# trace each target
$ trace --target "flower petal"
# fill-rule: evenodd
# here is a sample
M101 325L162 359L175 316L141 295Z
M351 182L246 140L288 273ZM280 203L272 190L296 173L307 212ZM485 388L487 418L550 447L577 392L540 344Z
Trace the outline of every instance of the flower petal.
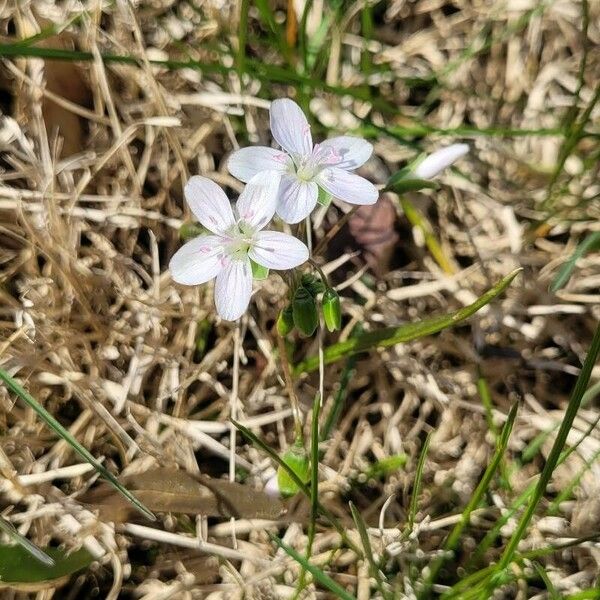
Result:
M252 290L252 275L250 261L246 258L240 260L236 259L227 261L217 276L215 288L215 303L218 314L224 319L232 321L238 319L246 310L248 306Z
M310 130L310 126L304 114L298 105L293 101L289 99L278 99L272 102L270 109L270 125L272 134L274 138L280 146L290 153L302 156L310 155L312 149L312 138Z
M264 171L257 174L251 178L240 195L236 205L237 212L241 219L256 229L260 229L264 228L274 215L277 203L279 187L281 178L280 172L274 171Z
M247 182L257 173L267 170L273 170L283 172L287 171L292 165L292 161L288 154L282 151L273 148L256 146L244 148L236 151L229 157L227 164L229 172L240 181Z
M378 191L373 184L364 178L336 167L331 167L323 170L318 176L316 180L320 186L335 197L352 204L365 205L374 204L377 200L379 195Z
M305 244L298 239L285 233L274 231L260 231L255 236L255 242L253 246L249 251L250 258L260 265L273 269L291 269L305 262L309 256L309 251Z
M169 269L174 280L178 283L186 285L196 285L204 283L212 279L218 274L222 267L220 258L223 252L223 248L220 237L215 235L201 235L184 244L172 257L169 264Z
M352 170L357 168L364 164L370 157L374 147L368 142L361 138L350 136L340 136L326 140L314 148L314 154L318 153L318 157L320 164L334 166L346 170Z
M279 200L277 206L277 214L286 222L290 224L294 224L301 221L309 215L316 205L318 196L318 185L314 182L309 182L301 180L294 176L285 174L282 178L279 193Z
M445 169L450 166L469 151L469 146L466 144L454 144L436 151L429 155L416 166L414 173L416 177L423 179L431 179Z
M224 232L235 223L233 212L229 200L221 188L215 183L209 179L198 175L189 178L184 190L185 197L190 208L200 223L214 233L220 233Z

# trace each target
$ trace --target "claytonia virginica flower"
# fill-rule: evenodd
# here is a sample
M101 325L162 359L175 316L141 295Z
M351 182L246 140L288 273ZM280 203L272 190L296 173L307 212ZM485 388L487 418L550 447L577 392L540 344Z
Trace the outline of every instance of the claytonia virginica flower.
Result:
M350 136L335 137L318 144L313 145L309 123L299 106L290 99L279 99L272 102L270 110L270 124L273 137L283 150L266 147L247 147L234 152L229 159L228 168L231 174L242 181L247 182L257 173L266 170L276 170L282 175L276 212L285 221L292 224L300 222L309 215L316 205L320 188L335 197L352 204L367 205L375 203L378 197L378 191L368 180L351 172L366 162L372 154L372 145L363 139Z
M251 296L253 279L250 259L258 264L270 269L291 269L305 262L309 255L307 247L299 240L285 233L263 230L274 215L280 181L280 173L272 171L266 171L253 176L239 197L234 211L225 194L218 185L205 177L193 176L186 185L184 192L187 203L198 220L210 233L194 238L177 251L170 261L169 267L174 281L186 285L195 285L204 283L216 277L215 292L215 301L217 312L225 320L236 320L246 311Z
M431 179L450 166L463 156L468 153L470 147L466 144L453 144L449 146L436 151L424 158L416 167L414 171L415 176L422 179Z

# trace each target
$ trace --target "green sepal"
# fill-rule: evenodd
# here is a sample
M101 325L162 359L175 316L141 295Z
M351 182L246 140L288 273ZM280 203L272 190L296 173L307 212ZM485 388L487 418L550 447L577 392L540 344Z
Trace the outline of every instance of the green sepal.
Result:
M341 310L341 305L339 296L335 290L331 288L327 288L324 293L322 301L322 311L326 327L331 332L336 331L341 329L341 321L342 317Z
M316 301L308 289L301 285L296 289L292 303L293 319L295 325L301 333L307 336L312 336L318 325L318 315Z
M419 178L414 175L414 171L416 167L426 156L424 153L415 160L392 175L388 180L385 190L394 192L400 194L411 191L417 191L426 188L435 189L439 185L434 181Z
M186 242L200 235L204 235L210 232L200 224L196 222L187 221L182 224L179 230L179 235L182 240Z
M332 200L332 195L321 187L319 187L318 190L318 196L317 200L318 204L322 206L327 207L329 206Z
M256 280L264 280L268 278L269 272L269 268L263 266L250 259L251 266L253 278Z

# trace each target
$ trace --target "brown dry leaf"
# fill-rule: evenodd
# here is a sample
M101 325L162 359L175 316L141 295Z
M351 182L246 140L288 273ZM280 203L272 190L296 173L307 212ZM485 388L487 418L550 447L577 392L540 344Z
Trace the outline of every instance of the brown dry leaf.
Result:
M44 64L44 70L45 88L54 94L83 107L90 107L92 102L92 95L86 79L84 68L74 62L53 60L47 60ZM82 151L84 147L84 129L82 121L78 115L46 96L42 97L42 111L48 136L52 137L57 133L62 139L61 157L65 157ZM75 41L72 35L64 31L58 35L39 41L36 46L46 48L70 50L75 49ZM21 94L17 89L15 94L14 115L19 123L28 118L30 108L29 104L31 100L27 94ZM41 27L49 26L50 22L40 19L39 23ZM28 35L32 35L36 32L32 31Z
M123 478L122 482L139 500L153 511L195 514L210 516L245 518L278 519L283 515L283 506L281 502L245 485L218 479L213 479L204 475L192 476L184 471L167 468L157 468L144 473ZM103 485L86 495L83 501L92 505L112 520L119 522L127 520L133 508L107 485Z

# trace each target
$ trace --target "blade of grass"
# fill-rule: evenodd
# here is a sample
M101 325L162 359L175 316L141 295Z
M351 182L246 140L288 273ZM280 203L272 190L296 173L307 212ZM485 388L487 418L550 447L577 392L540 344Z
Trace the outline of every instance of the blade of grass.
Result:
M288 546L280 539L276 536L271 536L274 542L291 557L299 563L304 569L312 574L315 581L319 582L324 587L331 591L334 594L336 598L340 598L343 600L356 600L355 597L350 594L329 576L318 568L309 563L303 556L299 554L292 548Z
M415 518L418 507L418 499L421 488L425 462L428 452L432 434L430 432L426 438L422 448L416 470L412 494L407 520L407 533L410 534L413 530Z
M570 278L578 260L589 252L600 248L600 231L595 231L588 235L577 247L569 259L563 264L549 288L551 292L555 292L564 287L568 282Z
M37 546L28 539L20 534L13 526L13 525L0 516L0 529L30 554L34 558L41 563L49 567L55 567L55 561Z
M561 426L544 467L532 498L525 512L519 522L517 528L506 547L495 569L495 574L501 576L511 563L519 543L524 536L537 507L545 492L548 484L561 456L569 432L579 409L582 398L588 385L592 370L596 362L600 349L600 325L598 325L589 351L568 404ZM493 576L487 590L491 594L495 586Z
M318 486L319 480L318 476L319 454L319 419L321 403L321 395L317 392L313 401L311 425L311 442L310 453L311 457L310 464L311 471L310 500L310 513L305 557L308 562L312 554L312 548L316 532L316 521L319 513ZM303 567L300 573L299 579L296 591L295 598L299 598L305 586L305 577L306 571Z
M425 243L431 255L443 271L449 275L456 273L456 269L449 258L445 254L439 242L434 233L430 223L417 209L411 201L404 197L400 197L400 201L404 214L412 226L421 232L424 238Z
M444 550L452 553L456 550L465 527L469 524L472 512L477 508L488 490L494 476L503 459L518 410L518 404L514 404L509 414L498 441L497 447L491 460L462 514L459 523L458 521L444 544ZM430 567L428 576L419 594L421 598L428 596L434 583L438 573L444 562L446 554L441 554Z
M369 564L370 575L375 579L378 589L382 597L385 599L391 598L390 591L386 586L380 569L374 558L366 526L363 519L355 505L351 502L348 503L351 511L353 520L357 528L364 551L363 553Z
M62 438L85 460L93 466L96 471L105 479L121 494L139 510L145 517L153 521L156 519L155 515L147 508L130 492L118 481L116 477L94 458L92 454L85 448L41 405L12 377L5 371L0 368L0 380L2 380L8 389L34 410L37 414L46 424L50 428Z
M402 325L398 327L390 327L364 333L356 338L352 338L329 346L324 349L324 364L330 364L347 356L362 352L378 347L387 347L421 338L436 333L453 326L465 320L489 303L506 289L521 270L517 269L504 278L470 305L448 314ZM319 364L319 356L311 356L294 366L293 373L297 375L310 372L318 368Z

